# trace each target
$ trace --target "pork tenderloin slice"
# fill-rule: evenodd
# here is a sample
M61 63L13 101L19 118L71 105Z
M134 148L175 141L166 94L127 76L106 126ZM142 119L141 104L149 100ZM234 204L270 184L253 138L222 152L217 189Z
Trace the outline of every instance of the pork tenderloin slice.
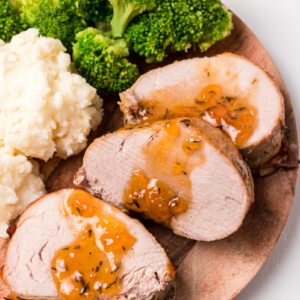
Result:
M136 125L104 136L96 140L90 145L85 154L82 167L75 178L75 184L83 185L96 195L126 211L125 192L131 181L133 171L140 170L150 179L162 181L177 195L186 200L187 210L175 215L171 218L169 226L177 234L196 240L210 241L224 238L237 230L240 226L253 200L253 183L250 171L234 144L221 131L202 120L194 118L186 119L178 119L170 121L159 121L146 126ZM169 122L175 122L180 130L179 136L166 152L166 160L161 160L158 156L159 151L166 146L162 143L167 143L164 130ZM188 155L184 152L182 145L196 133L201 137L201 148ZM182 161L186 161L185 170L191 170L186 175L182 172L178 175L174 175L172 168L179 157ZM189 175L189 180L185 178Z
M3 271L3 277L13 294L23 299L62 299L59 295L51 271L51 261L58 250L71 244L75 240L83 225L73 224L73 220L62 215L62 208L74 189L65 189L47 195L38 200L28 207L18 220L16 231L9 243L5 259ZM104 210L114 215L112 216L126 225L131 235L137 239L129 253L122 262L121 276L122 288L119 294L115 296L100 296L94 299L152 299L157 294L166 288L168 284L174 277L174 270L162 247L158 244L150 233L145 229L141 223L129 217L116 208L107 203Z
M183 107L188 108L193 107L201 92L206 87L210 85L220 85L224 97L229 96L229 100L236 99L245 99L245 106L253 107L256 111L254 127L253 132L245 142L239 146L240 151L252 170L256 171L279 152L283 135L284 123L284 105L283 98L274 80L260 67L244 57L228 53L225 53L214 57L195 58L174 63L165 67L153 70L141 76L131 88L120 94L121 101L120 106L125 115L127 124L137 124L146 119L153 118L153 115L147 113L144 108L145 103L151 108L152 103L161 112L168 109L170 116L185 116L186 111ZM229 133L234 141L235 130L233 134ZM158 113L157 118L163 117ZM211 125L215 125L212 120Z

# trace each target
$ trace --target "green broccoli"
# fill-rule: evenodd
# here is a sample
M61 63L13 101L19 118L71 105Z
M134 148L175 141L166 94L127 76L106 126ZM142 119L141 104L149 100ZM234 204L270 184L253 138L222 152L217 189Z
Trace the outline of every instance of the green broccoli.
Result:
M161 61L166 57L168 52L181 51L186 51L193 45L197 45L202 52L205 51L216 42L227 36L233 28L232 21L232 14L221 5L219 0L162 0L159 6L153 11L144 13L137 17L128 27L125 33L124 38L130 42L135 52L142 56L146 57L148 62L155 60Z
M91 21L96 23L101 22L109 23L111 21L113 13L113 9L111 4L110 4L108 0L77 0L76 3L78 10L77 12L79 16L86 20Z
M37 28L42 36L52 37L61 40L63 44L67 49L70 54L72 51L72 43L74 42L75 36L78 32L88 27L87 22L77 14L78 10L76 3L72 0L15 0L14 4L20 13L22 20L27 23L32 27Z
M147 10L154 8L159 0L108 0L113 10L113 16L111 22L111 31L106 32L92 28L89 28L77 34L76 38L76 42L73 47L73 59L78 72L93 86L97 89L99 93L110 94L116 94L125 90L133 84L139 76L139 72L137 66L129 62L126 58L129 54L128 44L124 39L120 39L129 23L137 15ZM77 0L79 11L83 11L88 12L88 7L91 2L82 0ZM96 22L98 17L81 13L84 18L91 19ZM109 7L105 6L102 12L106 9L106 14L108 20L110 17ZM101 0L99 0L98 5L95 10L100 11L100 4ZM84 2L86 2L86 6L83 6ZM105 12L100 14L104 16ZM104 5L106 3L102 0ZM82 5L79 3L82 1Z
M115 37L122 37L128 25L132 19L143 12L147 10L151 10L155 8L159 2L159 0L109 0L109 1L113 8L113 17L111 22L112 30L112 35Z
M73 60L78 71L87 81L89 83L97 89L99 93L110 94L116 94L125 90L133 84L139 76L139 72L137 66L131 63L125 58L129 55L129 51L127 43L122 39L114 39L110 38L110 33L105 33L94 28L88 28L76 35L76 42L73 47Z
M27 29L28 28L27 24L23 23L20 18L18 14L16 13L12 4L9 0L0 0L0 39L1 39L6 42L9 42L13 36Z

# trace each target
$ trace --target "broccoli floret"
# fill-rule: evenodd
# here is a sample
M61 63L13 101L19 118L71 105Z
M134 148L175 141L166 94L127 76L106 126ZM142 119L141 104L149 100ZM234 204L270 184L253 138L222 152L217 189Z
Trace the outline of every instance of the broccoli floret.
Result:
M131 63L125 58L129 55L129 51L127 43L122 39L113 39L109 37L110 33L104 33L94 28L89 28L76 35L76 43L73 47L73 60L78 71L87 81L89 83L97 89L99 93L110 94L116 94L125 90L133 84L139 76L139 72L137 66Z
M232 21L232 14L221 5L219 0L162 0L160 5L152 12L146 12L134 19L127 29L124 36L131 44L134 51L140 55L146 57L148 62L155 60L162 61L165 56L167 56L167 52L180 51L186 51L193 45L197 45L202 52L205 51L216 42L227 36L233 28Z
M74 42L75 36L78 32L84 29L88 26L87 22L76 13L78 9L75 2L72 0L15 0L14 2L17 9L19 10L22 20L27 23L32 27L37 28L42 36L52 37L60 40L70 53L72 52L72 43Z
M85 20L91 21L96 23L100 22L104 22L107 23L111 21L113 13L113 9L111 4L110 4L108 0L77 0L78 14L78 15L82 16Z
M23 23L20 18L18 14L16 13L12 4L9 0L0 0L0 39L1 39L6 42L9 42L13 36L27 29L28 28L27 24Z
M115 37L122 37L128 25L133 18L145 11L154 9L160 1L158 0L109 0L113 8L113 17L111 22L112 30L112 35Z

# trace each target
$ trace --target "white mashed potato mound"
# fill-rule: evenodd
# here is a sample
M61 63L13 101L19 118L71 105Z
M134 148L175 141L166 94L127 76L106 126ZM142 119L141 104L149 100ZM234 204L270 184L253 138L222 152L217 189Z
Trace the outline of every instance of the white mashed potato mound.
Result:
M23 155L17 154L15 150L8 146L0 147L0 237L7 237L6 229L8 228L7 223L11 220L15 218L31 203L45 194L46 192L43 181L39 175L38 164L30 161Z
M4 44L0 42L0 142L17 150L25 155L47 161L56 152L59 157L64 158L78 153L86 147L87 137L91 129L95 130L100 123L103 115L102 100L96 93L96 89L91 86L80 76L71 72L70 65L70 54L64 53L65 49L60 41L52 38L40 37L37 29L30 29L13 37L10 43Z

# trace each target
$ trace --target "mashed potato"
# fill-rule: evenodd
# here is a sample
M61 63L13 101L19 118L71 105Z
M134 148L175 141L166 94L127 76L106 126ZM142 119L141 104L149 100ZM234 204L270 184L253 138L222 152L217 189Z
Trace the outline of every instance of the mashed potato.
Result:
M36 162L31 162L23 155L19 155L10 147L0 147L0 237L6 237L7 223L18 216L30 203L44 195L46 192L43 182L38 173L38 166Z
M30 29L13 37L10 43L6 44L0 40L0 236L5 237L8 222L16 217L33 201L39 198L46 193L43 182L38 171L38 164L30 158L39 158L46 161L56 153L60 157L65 158L81 151L86 147L87 137L91 129L96 129L102 118L102 99L96 94L96 90L87 83L84 78L71 72L69 55L64 53L65 49L59 40L38 36L38 30Z
M64 53L65 49L60 41L51 38L39 37L37 29L30 29L13 37L10 43L4 44L0 42L0 142L17 150L27 156L42 159L46 161L57 152L58 157L65 158L79 152L86 147L87 137L91 129L95 129L100 124L103 114L102 107L102 100L96 93L95 89L86 83L85 79L76 74L72 74L70 70L70 56Z

